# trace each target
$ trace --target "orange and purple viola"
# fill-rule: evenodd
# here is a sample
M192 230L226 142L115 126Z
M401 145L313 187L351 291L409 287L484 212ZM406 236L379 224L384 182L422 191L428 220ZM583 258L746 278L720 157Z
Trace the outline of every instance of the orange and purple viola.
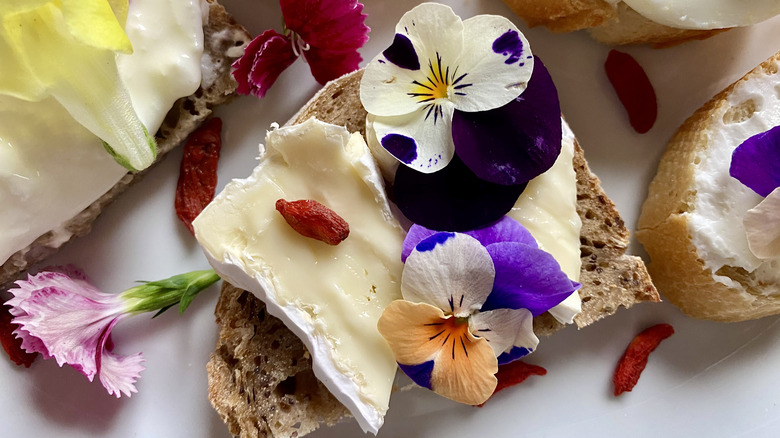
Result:
M532 352L539 342L532 329L532 319L560 303L579 288L579 284L568 279L552 256L539 248L528 230L512 219L505 217L490 226L464 233L438 232L416 225L412 226L404 243L403 258L405 262L401 286L403 299L392 302L380 319L377 327L389 344L401 369L418 384L453 400L468 404L482 404L493 392L496 386L495 374L499 364L511 362Z

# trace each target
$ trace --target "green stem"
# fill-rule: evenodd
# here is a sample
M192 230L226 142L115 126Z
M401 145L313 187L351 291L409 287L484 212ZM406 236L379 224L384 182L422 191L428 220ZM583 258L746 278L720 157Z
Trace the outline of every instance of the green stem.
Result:
M220 277L212 270L190 272L174 276L167 279L146 283L126 290L120 294L128 306L128 311L135 314L156 311L163 311L179 303L179 313L183 313L198 293L215 283Z

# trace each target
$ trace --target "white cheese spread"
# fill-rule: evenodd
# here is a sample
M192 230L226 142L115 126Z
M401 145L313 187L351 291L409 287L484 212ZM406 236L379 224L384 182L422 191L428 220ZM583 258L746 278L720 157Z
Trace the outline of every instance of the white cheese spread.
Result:
M270 313L280 318L305 343L312 355L315 374L352 413L364 431L378 432L387 409L397 367L392 352L377 330L376 323L391 300L400 299L401 255L404 232L391 213L379 172L360 133L351 134L344 128L311 119L304 123L268 132L261 162L248 179L232 181L194 221L196 236L210 262L219 275L236 286L252 292L266 303ZM275 209L277 199L288 200L313 199L332 209L349 223L350 237L335 246L302 236L292 229Z
M126 173L103 148L101 141L76 122L55 100L50 98L39 102L28 102L0 95L0 205L5 206L0 211L0 264L50 230L54 230L88 206L115 185ZM201 57L203 50L202 16L199 0L132 0L125 29L134 47L133 55L118 55L117 62L120 75L127 88L138 116L150 132L155 132L176 99L195 93L201 81Z
M780 1L776 0L622 0L629 6L643 16L657 23L672 27L686 29L716 29L752 25L780 14ZM610 4L617 2L610 0Z
M743 220L746 211L756 206L763 198L729 175L731 156L735 148L747 139L780 124L780 88L778 84L778 73L756 77L738 84L728 98L731 106L751 106L756 109L748 119L726 124L721 116L716 119L716 125L710 129L709 146L699 153L695 159L693 190L696 194L691 212L687 214L688 230L699 257L713 273L713 278L727 286L743 290L742 286L728 277L716 273L725 266L741 268L754 274L759 283L767 285L765 291L769 294L780 294L780 258L761 260L754 256L748 247ZM780 62L775 62L774 72L780 70Z

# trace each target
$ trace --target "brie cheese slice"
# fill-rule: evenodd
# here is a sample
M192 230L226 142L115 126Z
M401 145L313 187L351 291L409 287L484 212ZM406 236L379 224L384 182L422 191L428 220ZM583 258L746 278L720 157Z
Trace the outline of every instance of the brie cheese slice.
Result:
M776 0L622 0L629 6L643 16L657 23L676 28L691 29L716 29L752 25L780 14L780 2Z
M266 303L270 313L280 318L305 344L312 354L314 373L353 414L364 431L377 432L383 422L396 370L393 354L377 330L376 324L384 309L392 300L400 299L401 253L404 231L391 213L380 174L361 135L349 133L345 128L310 119L302 124L273 130L267 134L266 145L260 163L248 179L232 181L194 221L196 236L214 269L227 281L253 293ZM335 246L302 236L292 229L275 208L276 200L313 199L332 209L349 223L350 237Z

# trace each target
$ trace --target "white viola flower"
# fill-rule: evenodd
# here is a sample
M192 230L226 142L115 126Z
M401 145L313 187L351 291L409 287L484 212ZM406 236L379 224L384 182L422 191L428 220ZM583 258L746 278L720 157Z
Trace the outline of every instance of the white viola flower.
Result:
M445 167L454 155L452 120L455 111L480 112L502 107L519 96L525 89L533 71L534 60L527 40L512 22L502 16L480 15L463 21L447 6L434 3L424 3L407 12L396 26L396 32L392 45L369 63L361 81L361 102L369 114L368 120L382 146L399 161L421 172L432 173Z

